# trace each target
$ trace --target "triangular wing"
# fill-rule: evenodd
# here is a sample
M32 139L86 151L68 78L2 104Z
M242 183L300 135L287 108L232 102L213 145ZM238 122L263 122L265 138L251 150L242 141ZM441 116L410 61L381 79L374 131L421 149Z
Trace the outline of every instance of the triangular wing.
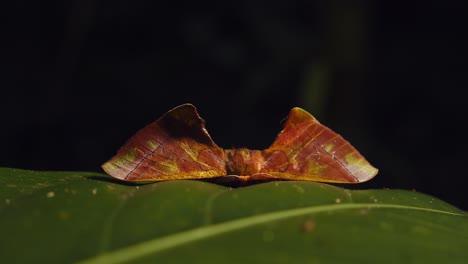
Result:
M184 104L169 111L159 119L143 128L130 138L126 144L120 149L116 155L102 166L105 172L116 178L127 181L138 181L143 182L180 179L192 179L209 178L226 175L225 164L223 150L214 143L205 128L205 122L198 114L195 107L191 104Z
M263 167L260 173L265 173L275 178L294 180L303 180L342 183L357 183L366 181L372 178L377 174L378 170L371 165L353 146L339 135L320 123L310 114L301 108L295 107L290 112L282 130L273 144L267 149L263 151L265 162Z

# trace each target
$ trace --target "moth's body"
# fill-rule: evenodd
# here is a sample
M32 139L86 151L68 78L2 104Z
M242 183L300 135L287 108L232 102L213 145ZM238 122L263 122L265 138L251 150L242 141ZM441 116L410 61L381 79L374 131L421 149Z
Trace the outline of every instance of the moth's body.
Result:
M147 182L180 179L206 179L232 175L237 175L239 180L244 181L259 179L278 179L349 183L365 182L377 174L377 170L373 167L345 140L330 129L322 125L311 115L302 109L298 108L293 108L284 124L284 128L270 147L264 150L252 150L244 148L232 149L223 149L216 145L204 127L204 121L198 114L194 106L190 104L185 104L171 110L159 119L145 127L133 136L119 151L116 156L102 166L105 171L112 176L121 180Z
M226 169L227 175L231 175L246 176L252 175L260 173L264 164L264 158L261 150L252 150L244 148L240 148L236 149L230 149L224 150L224 154L226 162Z

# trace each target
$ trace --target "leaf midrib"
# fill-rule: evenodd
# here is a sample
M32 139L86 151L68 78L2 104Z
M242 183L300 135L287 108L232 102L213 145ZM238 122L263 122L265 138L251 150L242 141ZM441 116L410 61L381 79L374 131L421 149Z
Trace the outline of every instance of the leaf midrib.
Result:
M166 236L160 237L122 248L103 254L80 261L81 264L102 263L120 263L130 261L152 254L180 246L187 243L207 238L264 223L314 213L319 213L329 211L356 209L385 208L401 209L423 211L458 216L465 216L462 214L427 208L420 207L391 204L357 203L349 203L347 204L337 204L317 206L313 206L273 212L257 215L196 228Z

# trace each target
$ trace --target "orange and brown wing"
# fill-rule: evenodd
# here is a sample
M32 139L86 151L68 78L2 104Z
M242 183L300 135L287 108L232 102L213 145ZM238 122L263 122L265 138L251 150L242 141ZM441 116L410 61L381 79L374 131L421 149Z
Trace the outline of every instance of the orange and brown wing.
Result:
M263 152L265 162L261 172L269 175L275 178L294 180L303 180L342 183L357 183L366 181L372 178L377 174L378 170L371 165L353 146L339 135L317 121L311 114L300 108L296 107L291 110L282 130L273 144Z
M127 181L155 181L179 179L192 179L209 178L226 175L225 164L223 150L214 143L204 126L205 122L198 114L195 107L190 104L184 104L169 111L159 119L139 131L120 149L116 155L101 167L109 174L116 178Z

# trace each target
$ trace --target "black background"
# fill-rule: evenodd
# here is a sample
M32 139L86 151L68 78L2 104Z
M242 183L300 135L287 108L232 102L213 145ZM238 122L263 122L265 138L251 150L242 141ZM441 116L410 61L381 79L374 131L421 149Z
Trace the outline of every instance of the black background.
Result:
M301 106L350 141L380 172L376 178L355 188L393 188L412 189L433 195L464 209L468 208L465 192L467 154L466 131L467 33L464 21L466 14L466 6L448 1L426 1L422 4L393 1L199 1L86 1L13 1L1 8L4 30L2 34L2 65L0 119L0 166L40 170L78 170L101 171L100 166L136 131L177 105L188 102L196 105L215 141L224 148L243 147L258 149L268 148L281 128L280 122L293 106Z

